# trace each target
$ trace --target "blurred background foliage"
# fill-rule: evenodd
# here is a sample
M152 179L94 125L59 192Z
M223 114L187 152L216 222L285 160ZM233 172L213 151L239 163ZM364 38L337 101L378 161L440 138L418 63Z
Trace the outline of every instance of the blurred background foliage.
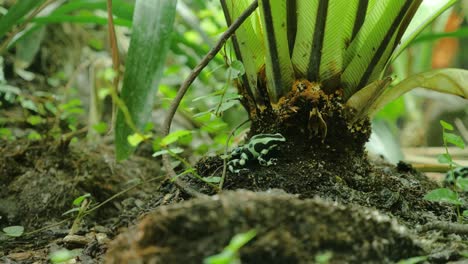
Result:
M114 75L107 33L106 0L0 0L0 140L11 140L26 138L33 140L48 138L89 142L91 146L112 142L112 107L109 95ZM174 129L190 131L178 142L186 147L184 156L196 161L201 155L220 153L224 150L229 135L234 128L246 120L247 116L239 102L234 83L236 78L244 73L242 64L235 60L232 50L228 44L210 63L193 84L176 115ZM383 155L393 163L403 158L415 162L436 162L412 147L442 146L442 132L439 123L440 119L453 123L464 140L468 142L468 109L466 101L454 97L423 91L414 91L390 104L378 114L373 122L374 133L368 147L372 152ZM215 43L227 26L218 0L179 0L173 36L163 75L157 94L151 120L146 129L156 135L152 141L141 145L138 153L148 155L158 150L161 139L157 137L167 109L183 80ZM434 68L458 67L468 69L468 0L462 0L431 24L393 64L390 69L397 82L408 76ZM113 13L123 71L130 38L135 0L113 0ZM241 142L243 133L241 128L233 139L235 143Z

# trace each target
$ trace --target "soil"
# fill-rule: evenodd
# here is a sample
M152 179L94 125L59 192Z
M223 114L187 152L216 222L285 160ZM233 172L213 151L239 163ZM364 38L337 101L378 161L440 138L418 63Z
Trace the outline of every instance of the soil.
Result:
M428 256L427 263L446 263L450 261L463 261L462 253L468 250L467 235L446 227L424 228L435 223L456 224L456 213L451 206L426 201L421 198L430 190L437 188L438 184L412 169L410 165L401 163L397 167L383 163L370 162L363 151L341 153L324 144L323 151L312 151L307 147L300 148L291 143L282 145L278 152L278 165L269 167L253 166L247 173L226 175L225 192L207 198L191 199L161 178L159 164L153 160L137 156L123 163L114 163L112 151L104 147L92 148L78 144L65 145L50 141L36 142L0 142L0 166L1 178L0 211L2 227L12 225L23 225L28 232L57 223L67 218L61 215L71 208L73 199L85 193L90 193L96 203L100 203L132 185L136 177L143 180L157 179L124 192L83 219L79 229L73 236L69 234L73 219L32 234L13 239L1 237L0 261L7 263L45 263L49 253L61 248L82 249L77 258L82 263L199 263L206 257L221 252L233 236L252 229L256 230L256 237L239 251L242 263L312 263L322 254L331 252L331 263L390 263L416 256ZM200 174L208 175L223 165L219 156L202 159L197 166ZM190 178L193 187L203 187L200 183ZM210 189L204 185L205 193L210 194Z

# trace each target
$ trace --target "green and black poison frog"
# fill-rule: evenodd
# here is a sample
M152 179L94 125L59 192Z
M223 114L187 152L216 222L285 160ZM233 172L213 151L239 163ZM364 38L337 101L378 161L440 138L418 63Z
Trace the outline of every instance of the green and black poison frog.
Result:
M243 170L249 170L245 167L257 161L260 165L265 166L270 166L276 164L276 159L270 156L272 151L277 147L279 143L285 142L287 140L279 133L274 134L259 134L252 137L248 143L242 146L236 148L231 152L231 156L230 160L227 164L229 170L233 173L238 173Z
M447 186L453 186L455 183L456 179L461 178L468 178L468 167L458 167L453 170L453 179L450 171L446 173L446 175L444 181L444 185Z

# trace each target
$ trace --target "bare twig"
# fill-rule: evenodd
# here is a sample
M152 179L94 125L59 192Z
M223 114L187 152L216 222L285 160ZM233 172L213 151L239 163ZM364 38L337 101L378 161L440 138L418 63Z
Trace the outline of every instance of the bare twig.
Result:
M107 0L107 5L108 27L108 33L112 56L113 68L115 75L113 80L112 95L113 98L118 98L118 88L120 77L120 61L117 41L116 38L115 28L113 19L112 8L112 0ZM122 111L124 114L127 122L129 126L136 130L136 126L134 124L127 110L127 111ZM115 122L116 110L117 101L113 99L112 112L112 124L116 123ZM112 130L110 128L109 132Z
M419 228L419 231L423 231L421 232L432 230L440 230L446 233L455 233L460 235L464 235L468 234L468 225L464 224L454 223L449 223L440 221L436 221L424 225Z
M239 17L236 21L233 22L220 38L216 44L197 66L193 69L191 73L183 83L179 89L177 94L171 104L163 124L163 137L168 135L170 130L171 124L177 109L181 101L188 89L195 79L221 49L225 43L234 33L239 27L255 10L258 6L258 0L255 0ZM163 163L167 173L167 177L170 179L175 179L174 183L180 190L194 197L200 197L205 195L193 189L180 179L176 178L176 174L170 163L169 157L166 153L163 157Z

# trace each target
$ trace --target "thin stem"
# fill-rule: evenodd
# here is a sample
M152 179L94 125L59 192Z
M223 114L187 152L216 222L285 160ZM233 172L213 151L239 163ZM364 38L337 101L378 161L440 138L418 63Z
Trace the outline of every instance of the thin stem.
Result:
M192 83L201 72L221 49L226 42L242 24L255 10L258 6L258 0L255 0L239 17L236 21L229 26L229 28L225 31L216 44L210 51L194 69L180 87L176 96L172 102L168 111L168 113L162 127L162 131L163 137L167 136L169 133L172 121L176 111L179 106L182 99ZM179 179L174 182L178 188L190 195L196 197L201 197L205 195L193 189ZM171 180L176 174L170 163L169 157L166 153L163 157L163 163L167 173L167 177Z

